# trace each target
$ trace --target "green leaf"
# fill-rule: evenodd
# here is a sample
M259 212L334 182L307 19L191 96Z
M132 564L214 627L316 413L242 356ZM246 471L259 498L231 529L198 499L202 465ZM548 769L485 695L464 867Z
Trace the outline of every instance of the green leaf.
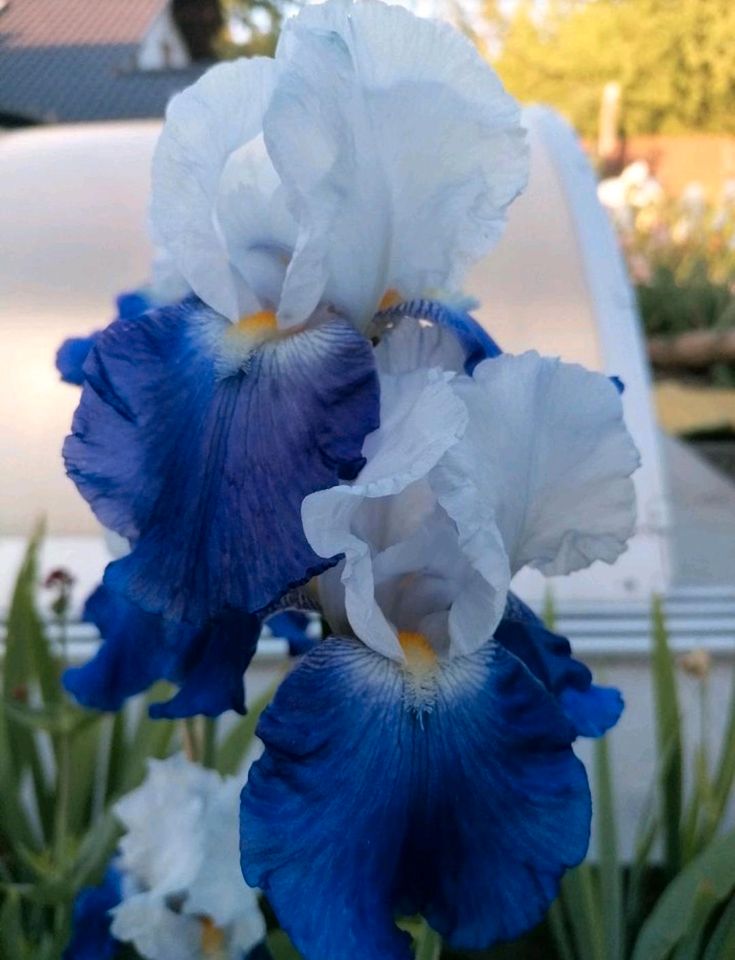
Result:
M705 928L712 912L718 905L719 899L708 885L697 889L693 905L689 928L675 949L672 960L698 960L701 956L701 945L703 940Z
M100 879L108 862L113 854L122 831L120 825L112 812L108 811L102 818L92 825L79 848L73 867L74 885L75 891L82 887Z
M547 917L553 939L561 960L575 960L575 956L571 941L567 930L561 901L558 898L551 906L548 912Z
M719 920L713 932L703 956L703 960L731 960L735 955L735 896L730 901Z
M594 760L597 804L595 814L595 821L600 871L600 892L603 906L602 915L606 960L622 960L624 940L623 907L623 884L622 869L618 857L618 845L612 782L612 777L607 738L602 738L595 743Z
M35 590L38 578L38 554L42 537L42 527L38 525L29 542L16 579L7 617L5 651L3 670L3 693L6 700L21 699L34 677L33 652L34 648L33 635L38 632L42 633L42 626L35 604Z
M274 683L258 698L253 702L244 718L236 722L232 729L223 739L217 751L216 769L223 775L230 775L236 773L240 768L249 749L254 741L257 724L261 714L270 702L273 696L278 684Z
M268 934L266 942L269 950L274 960L301 960L301 956L292 944L286 933L279 929Z
M669 647L667 630L660 598L655 596L652 607L652 632L653 638L652 669L656 732L658 752L662 762L659 778L659 798L666 864L669 875L673 876L678 872L681 862L682 780L682 753L681 724L674 663Z
M631 960L666 960L670 952L691 932L703 926L715 906L730 895L735 887L735 830L725 836L716 838L672 880L662 895L643 927L635 945Z
M589 864L585 863L566 874L562 882L562 897L570 924L578 956L584 960L605 960L604 944L602 926L601 906Z
M0 847L12 850L17 854L20 847L39 849L39 839L29 817L27 805L20 800L21 783L11 756L8 730L4 711L0 708Z
M430 928L424 921L415 942L415 960L440 960L442 945L442 941L440 935Z
M730 797L735 777L735 685L733 685L730 696L728 718L714 780L713 797L713 802L715 810L715 829L720 823Z
M23 928L20 897L13 891L9 891L5 896L0 912L0 956L5 960L24 960L28 955L28 946L23 935Z

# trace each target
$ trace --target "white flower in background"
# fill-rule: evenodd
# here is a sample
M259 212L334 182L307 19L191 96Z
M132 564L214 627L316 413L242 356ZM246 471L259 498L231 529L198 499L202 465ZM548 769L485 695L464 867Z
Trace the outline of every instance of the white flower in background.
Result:
M383 4L335 2L306 7L284 25L275 59L257 58L218 65L171 101L153 165L152 222L156 241L165 247L183 278L204 302L233 321L262 310L277 310L279 326L303 323L320 303L330 303L361 328L370 321L386 291L394 289L407 299L437 288L456 289L466 268L499 238L507 206L526 184L527 149L517 106L470 42L445 24L417 19L404 9Z
M148 775L143 785L120 800L114 810L126 831L120 843L120 855L116 864L123 876L123 901L114 911L112 934L120 941L131 943L146 960L203 960L209 956L224 960L238 960L266 935L255 892L244 885L239 865L239 778L224 778L177 755L162 761L150 760Z
M662 185L652 174L647 161L637 161L627 166L618 176L601 180L597 189L599 201L608 211L617 227L624 233L632 232L637 224L636 213L657 207L663 203L665 195Z
M707 203L705 190L702 184L697 181L692 181L686 185L679 199L679 203L686 216L695 222L701 219L706 210Z

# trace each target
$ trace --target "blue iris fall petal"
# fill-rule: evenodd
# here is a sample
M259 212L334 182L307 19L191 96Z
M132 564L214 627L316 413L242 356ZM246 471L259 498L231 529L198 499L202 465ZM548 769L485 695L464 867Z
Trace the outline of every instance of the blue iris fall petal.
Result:
M592 674L586 666L573 658L571 647L567 639L547 629L535 613L514 594L510 594L503 619L495 633L495 639L522 661L540 682L558 699L565 713L574 726L579 736L599 737L616 724L624 710L624 700L616 688L598 686L592 683Z
M416 299L400 303L377 314L376 321L384 322L398 321L404 317L428 321L452 330L457 337L465 351L465 371L470 375L479 362L486 359L499 356L502 352L493 339L475 319L465 310L451 307L439 301L426 299Z
M311 633L311 629L314 623L314 618L313 614L295 610L286 610L273 614L267 621L267 625L275 637L284 639L288 642L289 656L302 656L314 647L317 641Z
M255 612L263 609L293 584L304 582L336 561L318 558L305 539L299 514L304 496L355 474L363 464L362 441L379 423L379 388L370 343L339 316L245 350L238 329L191 298L179 306L151 311L136 319L115 321L96 341L85 368L86 379L72 429L63 449L68 472L103 524L134 542L131 553L108 566L104 582L145 610L199 625L229 609Z
M585 770L570 748L575 733L555 701L519 660L492 641L473 654L437 664L430 672L414 673L355 641L329 638L309 654L284 682L258 727L266 752L251 770L241 801L241 845L243 872L248 883L262 888L297 948L309 960L340 960L351 955L366 960L410 960L410 939L394 925L395 914L420 912L451 946L477 948L516 937L539 921L556 894L561 873L584 857L589 840L590 800ZM304 897L304 878L309 877L309 897Z
M98 334L95 333L87 337L78 337L66 339L58 349L55 360L56 367L63 382L79 386L84 383L84 365Z
M260 628L259 619L254 615L229 612L199 628L164 620L160 616L143 611L103 585L92 594L85 605L84 619L96 625L103 640L96 655L86 664L68 669L63 676L64 687L81 704L89 708L106 711L115 711L121 708L127 698L143 691L156 682L164 679L180 685L178 693L169 702L150 706L150 714L157 718L177 718L200 714L216 716L229 710L245 713L243 675L255 651Z
M201 714L213 718L229 710L245 714L244 674L254 655L260 630L260 619L254 615L228 610L196 631L180 660L176 674L170 679L180 683L180 690L169 702L151 705L149 713L153 719L173 719ZM168 629L177 629L177 625L167 624Z
M109 912L120 903L122 898L121 885L121 873L113 866L109 866L101 883L97 886L82 889L77 896L74 904L72 923L73 930L72 937L63 955L63 960L113 960L120 945L111 934L110 929L112 919Z
M66 339L59 348L56 355L56 367L63 381L70 384L80 386L84 383L84 364L99 334L99 330L86 337L77 337ZM140 291L132 291L121 294L116 297L117 319L126 319L138 317L152 306L148 297Z
M153 305L150 298L143 292L139 290L134 290L121 293L116 298L117 319L131 319L139 316L151 308Z

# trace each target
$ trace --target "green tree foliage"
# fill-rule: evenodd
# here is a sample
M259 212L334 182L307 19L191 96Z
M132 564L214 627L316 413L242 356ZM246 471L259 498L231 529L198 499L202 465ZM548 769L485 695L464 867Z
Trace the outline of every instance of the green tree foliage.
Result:
M218 55L224 59L246 56L270 56L274 54L281 26L285 16L295 11L300 4L300 0L221 0L221 4L228 26L221 38L218 48ZM235 23L238 28L233 35L231 28Z
M551 103L563 112L583 134L595 135L600 99L605 83L615 81L621 84L625 133L700 131L735 133L735 2L731 0L550 0L542 7L530 0L521 0L511 15L503 16L498 3L488 2L484 11L501 37L495 64L508 89L523 101Z

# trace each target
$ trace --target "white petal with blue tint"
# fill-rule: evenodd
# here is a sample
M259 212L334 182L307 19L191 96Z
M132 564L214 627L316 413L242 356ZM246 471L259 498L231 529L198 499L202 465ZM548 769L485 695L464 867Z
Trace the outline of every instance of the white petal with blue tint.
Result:
M286 279L282 312L285 322L302 320L322 294L361 324L372 318L382 293L393 286L404 296L419 296L433 288L458 286L466 267L485 253L501 233L507 206L526 184L527 154L517 106L469 41L444 24L416 18L406 10L376 2L350 4L335 2L306 8L283 30L277 57L286 64L264 123L269 151L285 185L299 223L299 243Z
M272 218L272 206L278 211L277 193L278 179L262 146L262 119L276 79L277 67L272 59L257 58L218 65L171 101L153 161L151 216L154 240L164 248L187 283L206 304L233 320L259 309L260 304L247 271L249 249L275 248L283 238L274 235L274 226L283 227L282 217ZM244 209L227 211L227 204L241 205Z
M401 319L393 328L385 331L375 349L376 364L381 373L397 374L408 373L419 368L436 368L457 372L462 371L465 361L465 353L456 335L447 328L406 317Z
M218 65L171 101L154 160L151 217L155 242L166 251L184 280L206 304L233 321L262 307L278 307L281 325L304 322L320 302L332 302L360 327L368 324L389 287L408 297L425 295L433 288L458 287L465 269L496 241L504 223L506 207L526 183L527 153L517 106L471 44L447 26L413 17L408 11L376 2L351 4L336 1L304 10L286 24L275 60L259 58Z
M144 892L125 899L113 912L111 931L114 937L123 943L133 943L139 955L147 960L201 960L201 922L193 917L184 916L169 909L163 896Z
M434 476L439 499L456 522L463 537L472 538L486 525L485 513L494 515L513 573L528 564L548 575L570 573L600 559L611 564L623 551L635 525L635 494L631 475L639 465L639 455L623 421L621 401L616 387L605 376L531 352L518 356L506 355L479 363L472 378L458 378L454 388L469 410L468 427L461 442L446 455Z
M387 656L398 659L403 657L396 632L375 600L374 557L392 545L415 534L435 509L435 499L426 480L428 474L445 453L460 437L466 425L466 412L461 401L455 397L449 383L450 376L434 369L399 377L384 376L381 380L381 427L366 439L363 450L367 463L353 484L337 486L305 498L302 508L304 528L309 543L320 556L346 555L342 576L345 592L347 614L354 630L370 645Z
M203 864L204 850L201 841L204 814L211 792L219 780L217 775L185 760L183 756L176 756L164 761L150 760L147 777L143 785L119 800L113 811L127 831L120 842L120 865L124 872L132 874L140 884L157 890L161 895L174 894L186 888L193 881Z
M123 877L123 901L115 911L113 934L120 940L133 943L141 955L152 960L195 960L210 955L205 948L209 939L226 957L239 958L263 938L266 931L255 893L242 886L238 849L240 779L226 778L176 755L163 761L150 761L148 775L142 785L119 801L114 810L125 829L117 863Z

